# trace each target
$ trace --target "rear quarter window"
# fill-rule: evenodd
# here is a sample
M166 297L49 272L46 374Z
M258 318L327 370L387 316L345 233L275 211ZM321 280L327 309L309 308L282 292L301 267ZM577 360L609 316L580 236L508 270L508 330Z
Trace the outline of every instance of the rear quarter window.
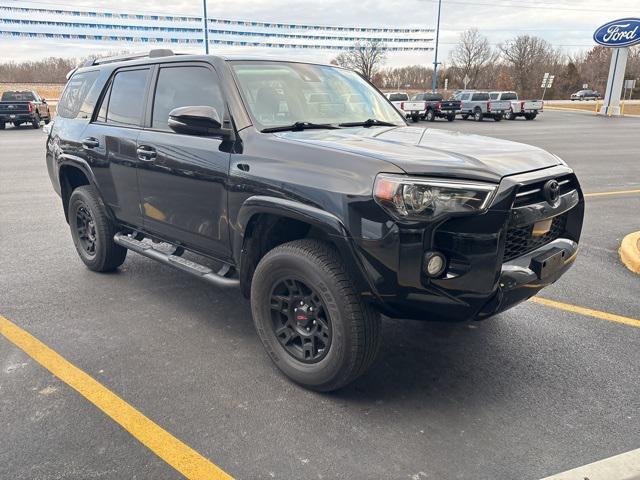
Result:
M93 86L99 74L99 71L94 71L84 72L73 75L67 84L62 95L57 108L57 115L66 118L74 119L78 117L82 109L84 118L88 118L91 113L85 110L92 110L92 107L84 109L82 108L89 92Z

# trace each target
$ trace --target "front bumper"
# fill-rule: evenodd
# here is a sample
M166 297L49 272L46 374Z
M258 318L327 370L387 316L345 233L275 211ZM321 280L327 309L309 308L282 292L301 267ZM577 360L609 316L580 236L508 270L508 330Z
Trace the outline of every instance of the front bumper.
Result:
M584 211L584 200L577 180L568 167L559 166L545 170L503 179L493 205L485 214L445 220L436 225L423 225L413 228L394 225L379 239L362 239L358 244L363 263L375 288L380 310L388 316L413 319L459 321L485 318L505 310L533 296L543 288L555 282L569 269L576 259ZM571 178L571 190L563 194L561 200L554 205L538 201L524 205L516 202L516 194L553 178ZM422 266L422 259L426 251L437 251L444 254L448 260L447 271L442 278L432 279L425 277ZM523 239L522 232L548 219L557 219L548 234ZM557 252L551 265L541 272L536 261Z

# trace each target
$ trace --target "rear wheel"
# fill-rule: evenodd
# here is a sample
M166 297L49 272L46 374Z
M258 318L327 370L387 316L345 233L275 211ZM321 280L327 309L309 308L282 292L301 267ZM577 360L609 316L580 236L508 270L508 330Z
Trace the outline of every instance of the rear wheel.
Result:
M268 353L278 368L291 379L307 388L319 391L332 391L347 385L367 370L374 360L380 345L380 316L370 305L366 304L354 289L353 284L336 250L329 244L315 240L308 239L290 242L277 247L266 254L256 268L251 287L251 303L254 322L258 334Z
M494 121L498 122L502 120L503 119L503 115L501 114L497 114L493 116L494 120Z
M466 114L462 114L461 116L463 120L467 120L469 118L469 114L465 113Z
M32 128L37 129L40 127L40 122L41 120L39 114L36 113L32 122Z
M447 120L450 122L453 122L455 119L455 114L450 114L447 116Z
M512 112L514 111L510 111L509 113L505 114L505 118L508 120L512 121L516 119L516 115Z
M526 114L524 115L525 119L531 121L529 120L534 120L536 118L537 114L533 113L531 114Z
M106 208L94 187L87 184L74 190L71 195L68 208L68 221L75 247L83 263L91 270L99 272L113 271L123 263L126 257L127 249L116 244L113 239L117 229L107 214Z
M483 119L484 115L481 109L480 108L476 108L474 112L474 120L478 122L481 122Z
M430 109L426 111L425 120L431 122L435 121L435 114L434 110Z
M411 117L413 122L415 123L419 122L420 116L417 114L413 114Z

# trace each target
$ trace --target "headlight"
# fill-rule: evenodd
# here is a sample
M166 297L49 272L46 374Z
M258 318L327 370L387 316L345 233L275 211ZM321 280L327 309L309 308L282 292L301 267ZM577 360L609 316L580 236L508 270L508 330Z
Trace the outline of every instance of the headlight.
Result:
M448 180L416 178L402 175L380 174L376 179L374 190L374 197L377 203L396 218L418 221L429 220L444 214L467 213L478 213L487 209L497 189L497 185L485 183Z

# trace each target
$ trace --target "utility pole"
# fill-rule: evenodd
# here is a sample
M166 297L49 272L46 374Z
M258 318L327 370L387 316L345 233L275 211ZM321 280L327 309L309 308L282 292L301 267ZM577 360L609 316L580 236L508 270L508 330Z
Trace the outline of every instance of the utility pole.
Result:
M435 53L434 64L434 68L432 80L432 90L435 91L437 87L437 68L439 64L438 61L439 34L440 26L441 10L441 6L442 0L438 0L438 10L437 21L436 36Z
M204 36L205 48L205 52L208 56L209 52L208 31L207 7L207 0L203 0L203 5L204 19L203 17L204 23Z

